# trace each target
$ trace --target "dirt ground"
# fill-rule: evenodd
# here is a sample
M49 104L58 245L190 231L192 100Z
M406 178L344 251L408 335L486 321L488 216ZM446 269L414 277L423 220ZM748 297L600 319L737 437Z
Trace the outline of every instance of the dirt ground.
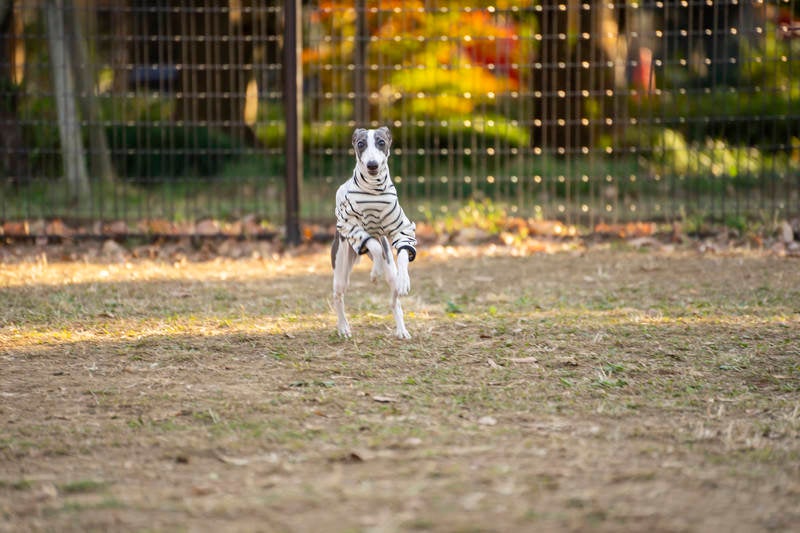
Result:
M800 260L755 252L703 254L691 249L641 252L614 244L520 257L492 247L423 249L412 267L412 294L404 300L412 341L394 340L385 289L369 284L367 260L356 269L348 302L354 339L338 339L330 303L330 266L325 250L293 256L199 261L130 258L121 249L113 261L63 261L44 255L0 263L0 531L615 531L796 531L800 523Z

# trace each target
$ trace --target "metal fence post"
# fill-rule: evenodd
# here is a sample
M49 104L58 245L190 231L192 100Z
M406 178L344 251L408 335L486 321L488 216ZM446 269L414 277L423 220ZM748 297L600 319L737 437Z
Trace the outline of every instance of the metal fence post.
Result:
M356 0L356 34L354 50L354 90L355 96L354 103L354 119L358 127L368 127L369 115L369 105L367 92L366 75L367 68L366 61L366 50L368 37L366 19L366 0Z
M301 55L302 51L301 0L284 0L283 70L285 122L286 191L285 200L286 239L288 244L294 245L299 244L301 239L300 224L300 198L303 174L302 153L302 68Z

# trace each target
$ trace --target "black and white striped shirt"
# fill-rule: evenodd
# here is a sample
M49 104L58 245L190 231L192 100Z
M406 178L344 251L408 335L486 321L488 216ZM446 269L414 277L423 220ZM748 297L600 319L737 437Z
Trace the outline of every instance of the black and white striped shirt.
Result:
M366 253L365 243L370 238L387 237L392 246L398 250L407 249L409 261L413 261L416 254L415 224L408 219L399 203L395 187L387 173L379 186L371 183L356 169L352 177L339 187L336 197L336 206L337 230L358 254Z

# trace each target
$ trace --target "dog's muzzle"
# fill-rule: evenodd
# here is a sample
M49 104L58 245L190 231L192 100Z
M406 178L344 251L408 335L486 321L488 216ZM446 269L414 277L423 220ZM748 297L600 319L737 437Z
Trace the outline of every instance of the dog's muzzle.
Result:
M366 166L369 174L373 176L377 176L379 169L379 165L377 161L371 160L366 163Z

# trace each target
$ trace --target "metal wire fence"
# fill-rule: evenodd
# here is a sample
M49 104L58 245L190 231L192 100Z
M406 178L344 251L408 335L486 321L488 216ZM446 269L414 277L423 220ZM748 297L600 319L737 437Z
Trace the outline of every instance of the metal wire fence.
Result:
M291 165L286 119L301 112L299 221L331 222L335 190L352 172L351 134L354 127L387 125L394 131L391 171L406 209L420 219L449 215L471 200L496 204L513 214L585 224L634 220L672 220L694 217L742 224L752 218L786 219L800 215L800 8L798 0L676 0L624 2L561 0L470 2L443 0L305 1L299 11L302 40L297 107L287 108L284 81L293 74L284 18L300 2L260 0L0 0L0 214L5 234L57 232L64 227L95 234L230 231L248 234L279 229L287 214L287 165Z

